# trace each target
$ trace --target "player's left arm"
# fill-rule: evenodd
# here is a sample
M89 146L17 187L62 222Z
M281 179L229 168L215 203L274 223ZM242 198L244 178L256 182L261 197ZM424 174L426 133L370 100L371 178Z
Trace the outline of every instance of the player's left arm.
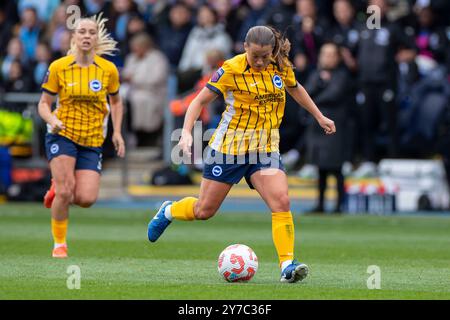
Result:
M112 141L118 156L123 158L125 155L125 145L124 140L122 136L121 131L123 116L123 109L124 111L122 100L119 94L111 95L109 97L111 112L111 117L112 121L113 129Z
M332 134L336 132L336 128L333 120L330 119L324 116L309 95L305 89L297 82L297 86L286 86L286 90L292 97L296 102L304 108L315 118L318 123L324 130L326 134Z
M111 64L110 67L110 73L111 77L107 89L107 93L108 93L111 112L111 117L112 121L113 129L112 141L115 148L116 152L119 157L125 157L125 144L121 132L124 110L122 100L119 94L120 83L119 78L119 73L115 65Z

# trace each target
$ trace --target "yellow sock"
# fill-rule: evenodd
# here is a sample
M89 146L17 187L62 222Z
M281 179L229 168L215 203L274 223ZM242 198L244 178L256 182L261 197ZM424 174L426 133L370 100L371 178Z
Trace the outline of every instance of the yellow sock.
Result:
M294 226L291 211L285 212L272 213L272 234L273 240L279 259L280 266L284 261L289 260L293 260L294 252Z
M54 239L55 244L65 244L66 242L66 237L68 225L68 219L62 220L56 220L52 218L51 221L52 234Z
M178 201L173 202L173 203L170 210L172 217L177 220L181 220L190 221L195 219L194 212L194 206L198 199L193 197L186 197Z

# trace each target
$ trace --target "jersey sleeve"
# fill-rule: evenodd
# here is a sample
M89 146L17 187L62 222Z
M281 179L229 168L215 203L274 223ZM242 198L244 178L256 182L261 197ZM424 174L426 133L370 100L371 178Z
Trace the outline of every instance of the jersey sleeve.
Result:
M114 95L118 93L119 92L120 84L119 77L119 73L116 66L114 65L112 65L110 70L111 74L108 85L107 91L109 95Z
M59 89L59 82L57 72L58 74L58 64L54 62L52 63L51 63L43 80L41 87L42 90L52 95L56 95L58 93Z
M232 70L226 61L211 77L206 86L209 89L219 95L225 96L229 88L234 84L233 79Z
M294 72L292 68L291 67L287 67L287 70L286 77L284 80L287 87L293 88L297 86L297 80L296 80Z

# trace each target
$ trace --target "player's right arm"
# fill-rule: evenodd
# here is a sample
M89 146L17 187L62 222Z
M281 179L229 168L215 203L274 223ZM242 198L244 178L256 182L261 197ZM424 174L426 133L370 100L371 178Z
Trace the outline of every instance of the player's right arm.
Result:
M183 126L182 133L180 140L178 144L179 146L187 156L191 156L191 148L193 139L191 133L195 122L199 117L202 109L210 104L217 96L217 94L205 87L200 92L194 99L189 106L186 113Z
M51 63L43 81L41 88L42 88L42 94L38 106L38 112L40 116L50 127L51 132L55 134L65 129L64 124L51 112L51 108L54 98L58 94L59 88L59 82L57 74L58 65L57 61Z
M40 116L46 123L50 125L51 131L51 132L56 134L60 131L65 129L65 127L63 123L51 112L51 106L53 102L54 98L55 97L51 95L44 91L41 96L38 106L38 112Z

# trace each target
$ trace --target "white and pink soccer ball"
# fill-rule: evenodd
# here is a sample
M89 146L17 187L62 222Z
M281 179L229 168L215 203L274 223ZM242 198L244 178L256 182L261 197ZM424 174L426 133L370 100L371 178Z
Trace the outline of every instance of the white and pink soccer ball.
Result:
M233 244L224 249L219 256L218 261L218 270L225 280L229 282L238 282L236 281L245 282L251 280L258 270L258 259L254 251L248 246L241 244Z

